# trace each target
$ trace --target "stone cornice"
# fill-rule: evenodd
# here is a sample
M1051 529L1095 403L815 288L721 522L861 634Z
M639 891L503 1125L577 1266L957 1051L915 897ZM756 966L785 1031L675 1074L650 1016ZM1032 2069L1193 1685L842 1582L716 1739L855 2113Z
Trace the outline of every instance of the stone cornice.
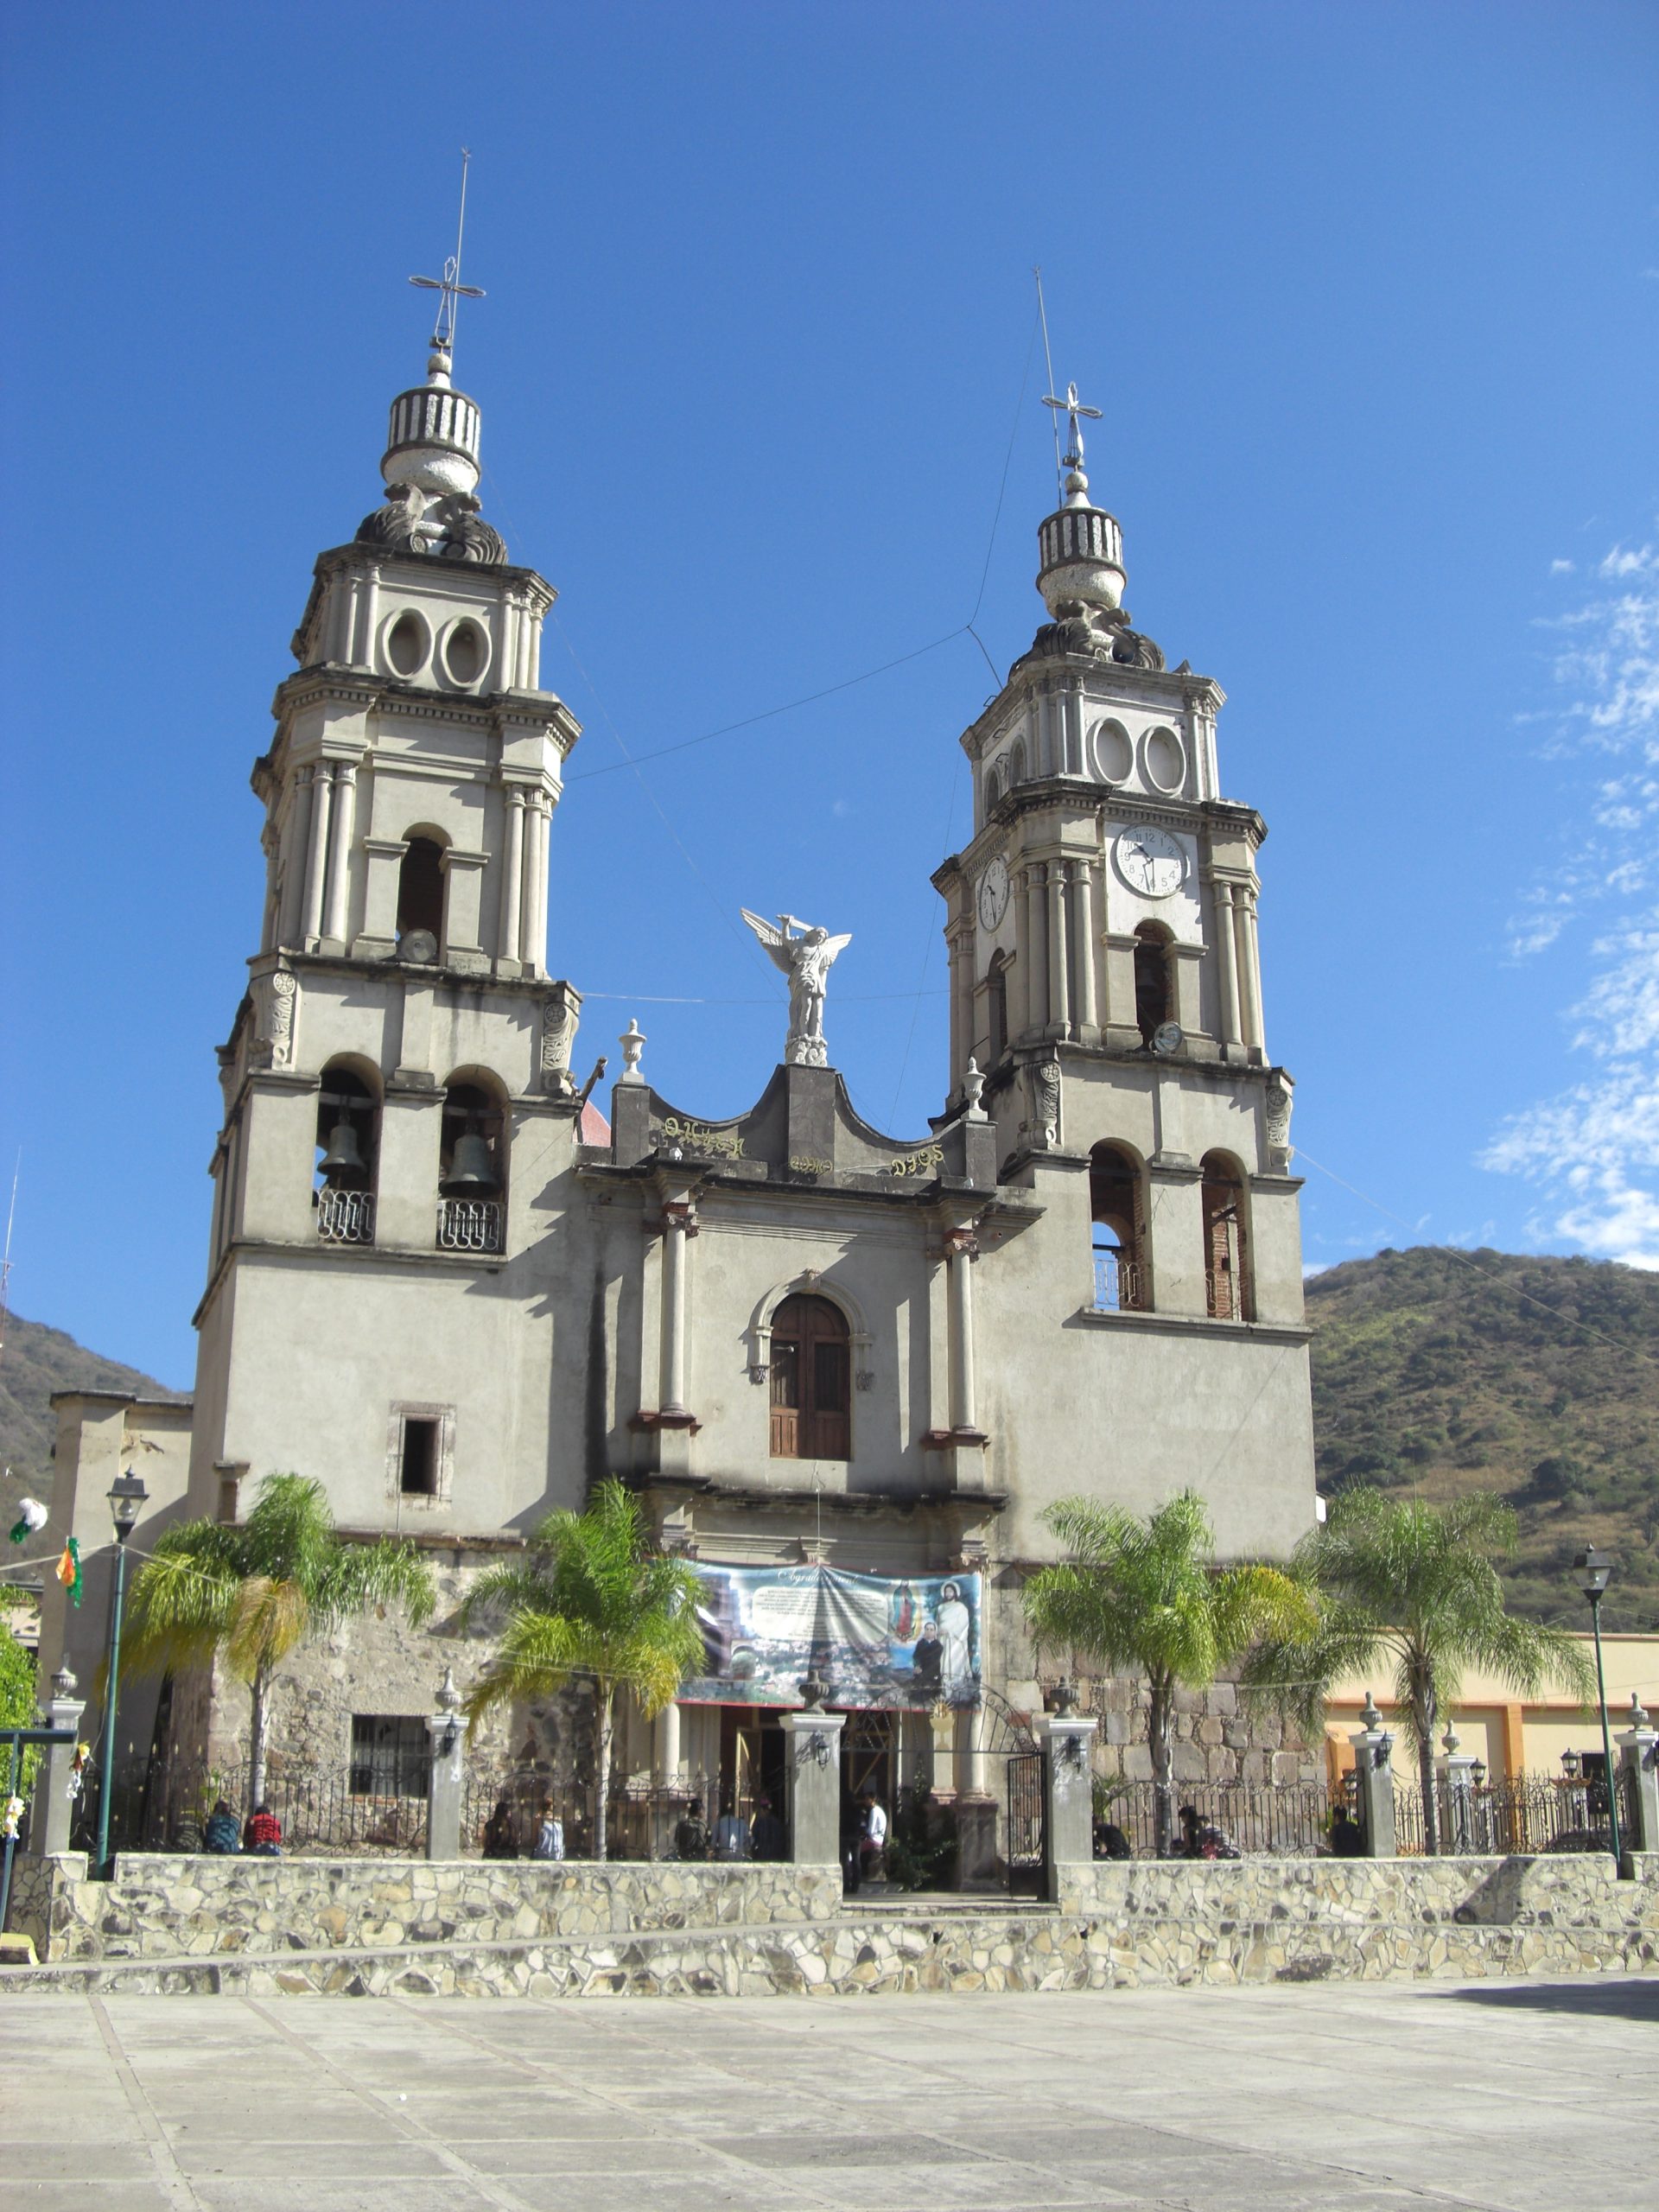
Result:
M1054 686L1053 678L1062 673L1076 683L1085 678L1094 679L1087 688L1105 704L1116 698L1125 704L1198 712L1213 719L1225 702L1225 693L1215 680L1186 669L1159 671L1103 662L1090 654L1065 654L1016 661L1001 690L963 734L959 741L970 758L977 760L1014 707Z
M1280 1345L1301 1345L1310 1342L1313 1331L1307 1325L1224 1320L1204 1315L1124 1311L1083 1307L1073 1314L1068 1325L1121 1329L1133 1332L1217 1338Z

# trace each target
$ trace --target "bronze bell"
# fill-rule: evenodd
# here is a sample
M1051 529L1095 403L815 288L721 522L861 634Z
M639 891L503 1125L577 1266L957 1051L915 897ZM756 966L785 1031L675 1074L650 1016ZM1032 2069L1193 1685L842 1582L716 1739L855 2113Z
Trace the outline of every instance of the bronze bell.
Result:
M456 1141L449 1173L445 1181L445 1191L454 1197L481 1196L495 1191L498 1180L491 1155L489 1141L482 1134L469 1129Z
M356 1133L350 1121L343 1114L335 1122L331 1132L327 1150L320 1164L321 1171L327 1176L365 1173L366 1164L361 1154Z

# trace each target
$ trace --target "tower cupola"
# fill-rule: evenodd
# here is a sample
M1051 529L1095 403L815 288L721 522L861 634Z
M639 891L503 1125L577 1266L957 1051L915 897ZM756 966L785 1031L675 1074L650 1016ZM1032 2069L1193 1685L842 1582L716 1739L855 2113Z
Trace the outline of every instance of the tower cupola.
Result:
M1106 612L1120 608L1127 577L1122 564L1121 527L1115 518L1092 503L1085 469L1082 420L1101 418L1102 410L1080 403L1076 383L1068 384L1065 398L1046 397L1044 404L1069 416L1070 438L1060 507L1039 524L1039 569L1036 584L1053 620L1093 609Z
M435 340L429 358L426 383L397 395L391 405L388 447L381 463L381 474L389 487L406 487L435 497L474 492L480 477L480 410L474 400L452 387L452 353Z

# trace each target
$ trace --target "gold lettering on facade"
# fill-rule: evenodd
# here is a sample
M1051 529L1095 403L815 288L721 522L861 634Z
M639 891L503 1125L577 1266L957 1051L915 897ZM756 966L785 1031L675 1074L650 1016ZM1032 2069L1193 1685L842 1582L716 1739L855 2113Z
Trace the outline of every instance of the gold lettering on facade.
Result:
M745 1156L742 1139L735 1131L718 1129L677 1116L665 1116L661 1124L661 1134L664 1139L702 1152L733 1159L740 1159Z
M885 1172L894 1177L918 1177L936 1172L943 1167L943 1149L936 1145L930 1145L912 1154L893 1160L888 1163Z

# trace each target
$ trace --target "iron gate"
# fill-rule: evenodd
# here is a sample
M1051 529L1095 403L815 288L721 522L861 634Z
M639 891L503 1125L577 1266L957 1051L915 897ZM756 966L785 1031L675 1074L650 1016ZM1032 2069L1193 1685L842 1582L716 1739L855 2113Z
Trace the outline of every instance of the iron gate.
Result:
M1040 1752L1020 1752L1007 1757L1007 1863L1010 1893L1042 1895L1044 1887L1045 1834L1043 1760Z

